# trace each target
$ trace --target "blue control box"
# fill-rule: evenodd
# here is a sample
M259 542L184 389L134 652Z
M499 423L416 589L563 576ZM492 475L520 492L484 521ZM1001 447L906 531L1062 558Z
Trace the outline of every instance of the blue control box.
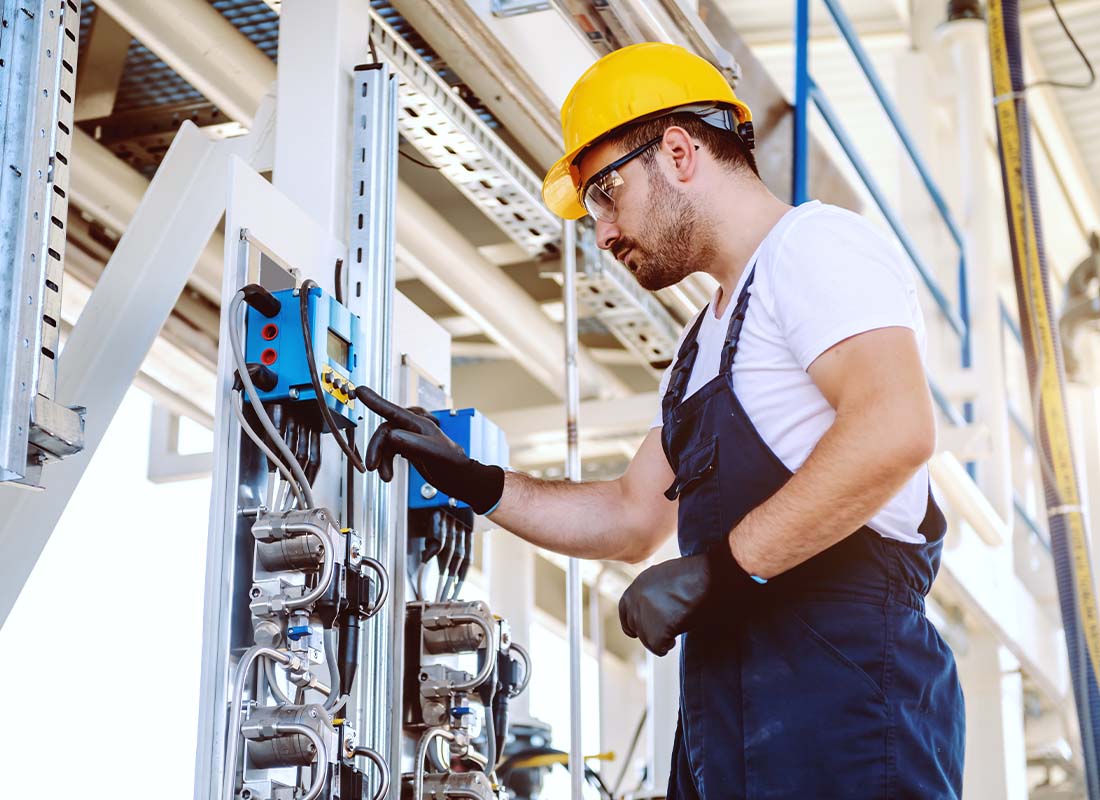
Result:
M281 303L280 311L270 319L251 307L247 309L245 347L246 362L263 364L278 375L278 384L270 391L257 391L261 401L316 401L308 365L300 314L299 298L292 288L272 293ZM365 382L365 366L359 357L360 319L332 297L313 286L308 293L308 321L314 357L326 403L340 421L346 420L349 426L356 420L354 396L334 385L334 379L357 386Z
M462 447L470 457L484 464L507 467L509 458L509 448L503 432L481 413L472 408L452 411L446 410L432 412L446 435ZM408 505L410 509L423 509L443 507L468 508L466 503L456 500L430 486L415 468L409 467L409 492Z

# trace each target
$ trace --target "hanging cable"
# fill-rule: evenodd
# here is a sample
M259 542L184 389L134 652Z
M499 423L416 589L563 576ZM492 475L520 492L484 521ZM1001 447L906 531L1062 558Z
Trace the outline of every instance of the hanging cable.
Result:
M1058 22L1069 41L1079 55L1089 74L1088 80L1082 83L1074 83L1045 79L1028 84L1024 89L1028 90L1044 86L1076 90L1088 90L1094 86L1096 79L1095 70L1090 60L1078 43L1063 18L1055 0L1047 0Z
M290 471L283 462L267 445L247 421L243 413L240 391L232 391L232 403L236 417L242 429L258 448L276 468L278 472L285 480L301 503L302 501L301 489L293 482Z
M231 349L237 371L251 404L262 427L281 455L297 482L302 498L301 503L306 508L314 508L314 503L311 488L302 469L295 456L289 449L278 432L258 395L248 370L240 338L240 310L245 298L244 290L239 290L230 302L228 327Z
M420 160L410 155L399 148L397 152L401 156L418 165L425 168L440 171L440 167L431 164Z
M331 435L345 455L359 472L366 473L366 467L350 435L346 437L340 435L340 429L326 401L318 373L308 315L308 302L310 290L320 287L314 281L306 279L299 288L299 298L300 318L306 353L306 359L316 400L323 419Z

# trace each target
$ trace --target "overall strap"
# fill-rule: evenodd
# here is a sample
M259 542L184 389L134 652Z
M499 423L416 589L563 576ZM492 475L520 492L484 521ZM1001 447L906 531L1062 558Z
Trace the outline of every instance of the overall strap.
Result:
M719 374L728 374L732 366L736 353L751 294L750 290L755 276L755 263L748 276L734 307L723 348Z
M672 411L682 400L689 382L699 349L697 340L697 336L703 320L710 307L708 303L698 315L694 323L682 343L671 371L667 388L662 401L663 420L667 430Z

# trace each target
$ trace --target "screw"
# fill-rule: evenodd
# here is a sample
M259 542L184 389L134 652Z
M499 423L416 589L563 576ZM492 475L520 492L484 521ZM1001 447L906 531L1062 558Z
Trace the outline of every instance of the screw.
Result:
M289 396L293 399L298 399L300 394L299 390L295 388L291 388L289 391Z
M453 507L457 507L457 501L455 498L451 497L448 501L448 505L453 508Z
M437 495L437 489L429 484L425 483L421 488L420 492L422 497L425 499L431 499Z
M263 591L258 587L253 587L250 591L250 595L254 600L260 597Z
M309 715L312 719L317 717L317 713L315 709L310 709L309 711Z

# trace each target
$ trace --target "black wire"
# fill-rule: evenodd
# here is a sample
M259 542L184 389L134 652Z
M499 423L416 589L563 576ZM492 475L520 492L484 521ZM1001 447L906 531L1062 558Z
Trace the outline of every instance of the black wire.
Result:
M1046 79L1029 84L1024 89L1030 89L1043 86L1079 90L1089 90L1096 82L1096 73L1093 66L1069 29L1059 10L1055 0L1047 0L1066 36L1081 58L1089 74L1089 79L1083 83L1072 83Z
M299 297L300 317L306 352L306 358L310 373L312 385L321 414L337 444L358 471L365 473L366 467L350 435L346 439L340 435L338 427L332 414L325 401L324 393L321 387L314 354L308 318L308 296L311 289L320 287L313 281L308 279L299 286Z
M403 151L399 147L398 154L418 165L433 170L439 170L440 168L436 166L420 160Z

